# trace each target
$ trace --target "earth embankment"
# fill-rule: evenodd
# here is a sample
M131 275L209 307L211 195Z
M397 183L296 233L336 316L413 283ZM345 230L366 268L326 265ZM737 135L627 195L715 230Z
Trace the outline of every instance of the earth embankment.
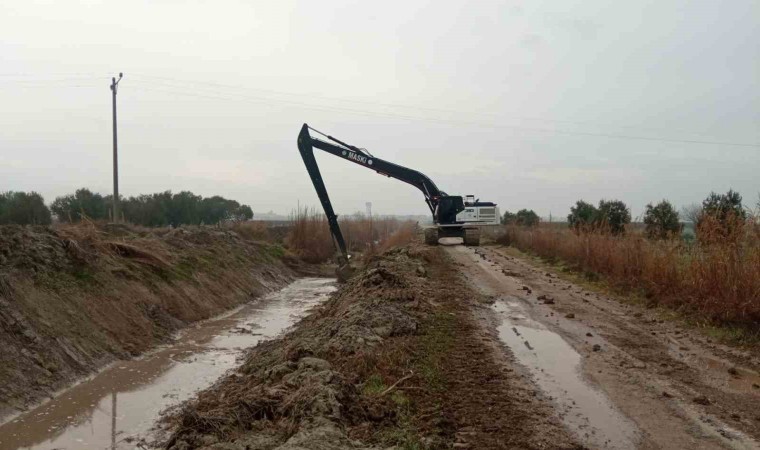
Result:
M232 231L207 227L150 230L130 227L83 224L75 226L43 227L0 226L0 399L0 419L25 409L56 391L116 360L135 356L170 338L173 332L193 322L211 317L289 282L295 272L282 261L291 261L280 246L245 239Z

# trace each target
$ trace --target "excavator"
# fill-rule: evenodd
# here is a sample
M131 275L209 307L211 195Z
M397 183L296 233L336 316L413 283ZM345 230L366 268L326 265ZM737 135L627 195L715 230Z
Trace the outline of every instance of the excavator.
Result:
M346 143L334 137L303 124L298 137L298 148L326 215L332 237L340 252L338 274L339 278L345 279L352 271L345 241L314 155L314 148L318 149L388 177L397 179L413 186L421 191L432 215L433 225L424 228L425 244L436 246L441 238L452 237L462 238L465 246L478 246L480 242L480 227L484 225L498 225L500 221L499 209L494 202L481 202L472 195L460 196L448 194L440 190L432 180L421 172L375 157L369 151ZM328 140L312 137L310 131L320 135Z

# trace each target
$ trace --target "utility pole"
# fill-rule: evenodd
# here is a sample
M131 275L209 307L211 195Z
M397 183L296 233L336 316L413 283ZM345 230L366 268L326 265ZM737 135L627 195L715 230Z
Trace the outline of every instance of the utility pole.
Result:
M116 101L117 87L119 82L124 75L120 72L118 80L113 76L110 87L112 94L112 109L113 131L113 197L112 220L117 223L120 221L119 191L118 182L118 158L117 127L117 118Z

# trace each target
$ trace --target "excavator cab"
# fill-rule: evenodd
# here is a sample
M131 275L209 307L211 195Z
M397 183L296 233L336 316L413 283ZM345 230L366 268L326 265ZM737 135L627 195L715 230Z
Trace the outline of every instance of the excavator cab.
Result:
M437 224L451 224L456 223L457 214L458 214L465 209L463 198L460 196L443 196L438 198L438 204L435 213L435 219Z

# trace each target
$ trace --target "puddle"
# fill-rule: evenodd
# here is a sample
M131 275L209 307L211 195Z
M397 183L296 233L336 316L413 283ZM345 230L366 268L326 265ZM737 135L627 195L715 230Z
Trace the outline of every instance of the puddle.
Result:
M93 377L61 393L54 399L0 426L0 449L127 449L140 448L137 441L147 433L163 410L190 398L198 391L209 386L227 371L235 366L244 349L262 340L273 338L306 314L309 309L325 300L336 288L333 279L307 278L298 280L281 290L226 314L195 325L183 331L173 344L158 349L139 359L115 363Z
M615 409L603 393L591 387L583 378L581 371L581 356L557 334L549 330L541 324L529 318L517 298L508 298L496 302L493 307L501 320L498 330L500 339L509 346L519 363L529 369L537 384L557 405L563 422L594 448L626 449L635 448L637 439L635 428L624 416Z
M724 383L727 388L734 391L760 395L760 375L756 372L745 368L733 366L732 364L714 358L706 357L700 357L701 362L707 367L712 370L716 378Z

